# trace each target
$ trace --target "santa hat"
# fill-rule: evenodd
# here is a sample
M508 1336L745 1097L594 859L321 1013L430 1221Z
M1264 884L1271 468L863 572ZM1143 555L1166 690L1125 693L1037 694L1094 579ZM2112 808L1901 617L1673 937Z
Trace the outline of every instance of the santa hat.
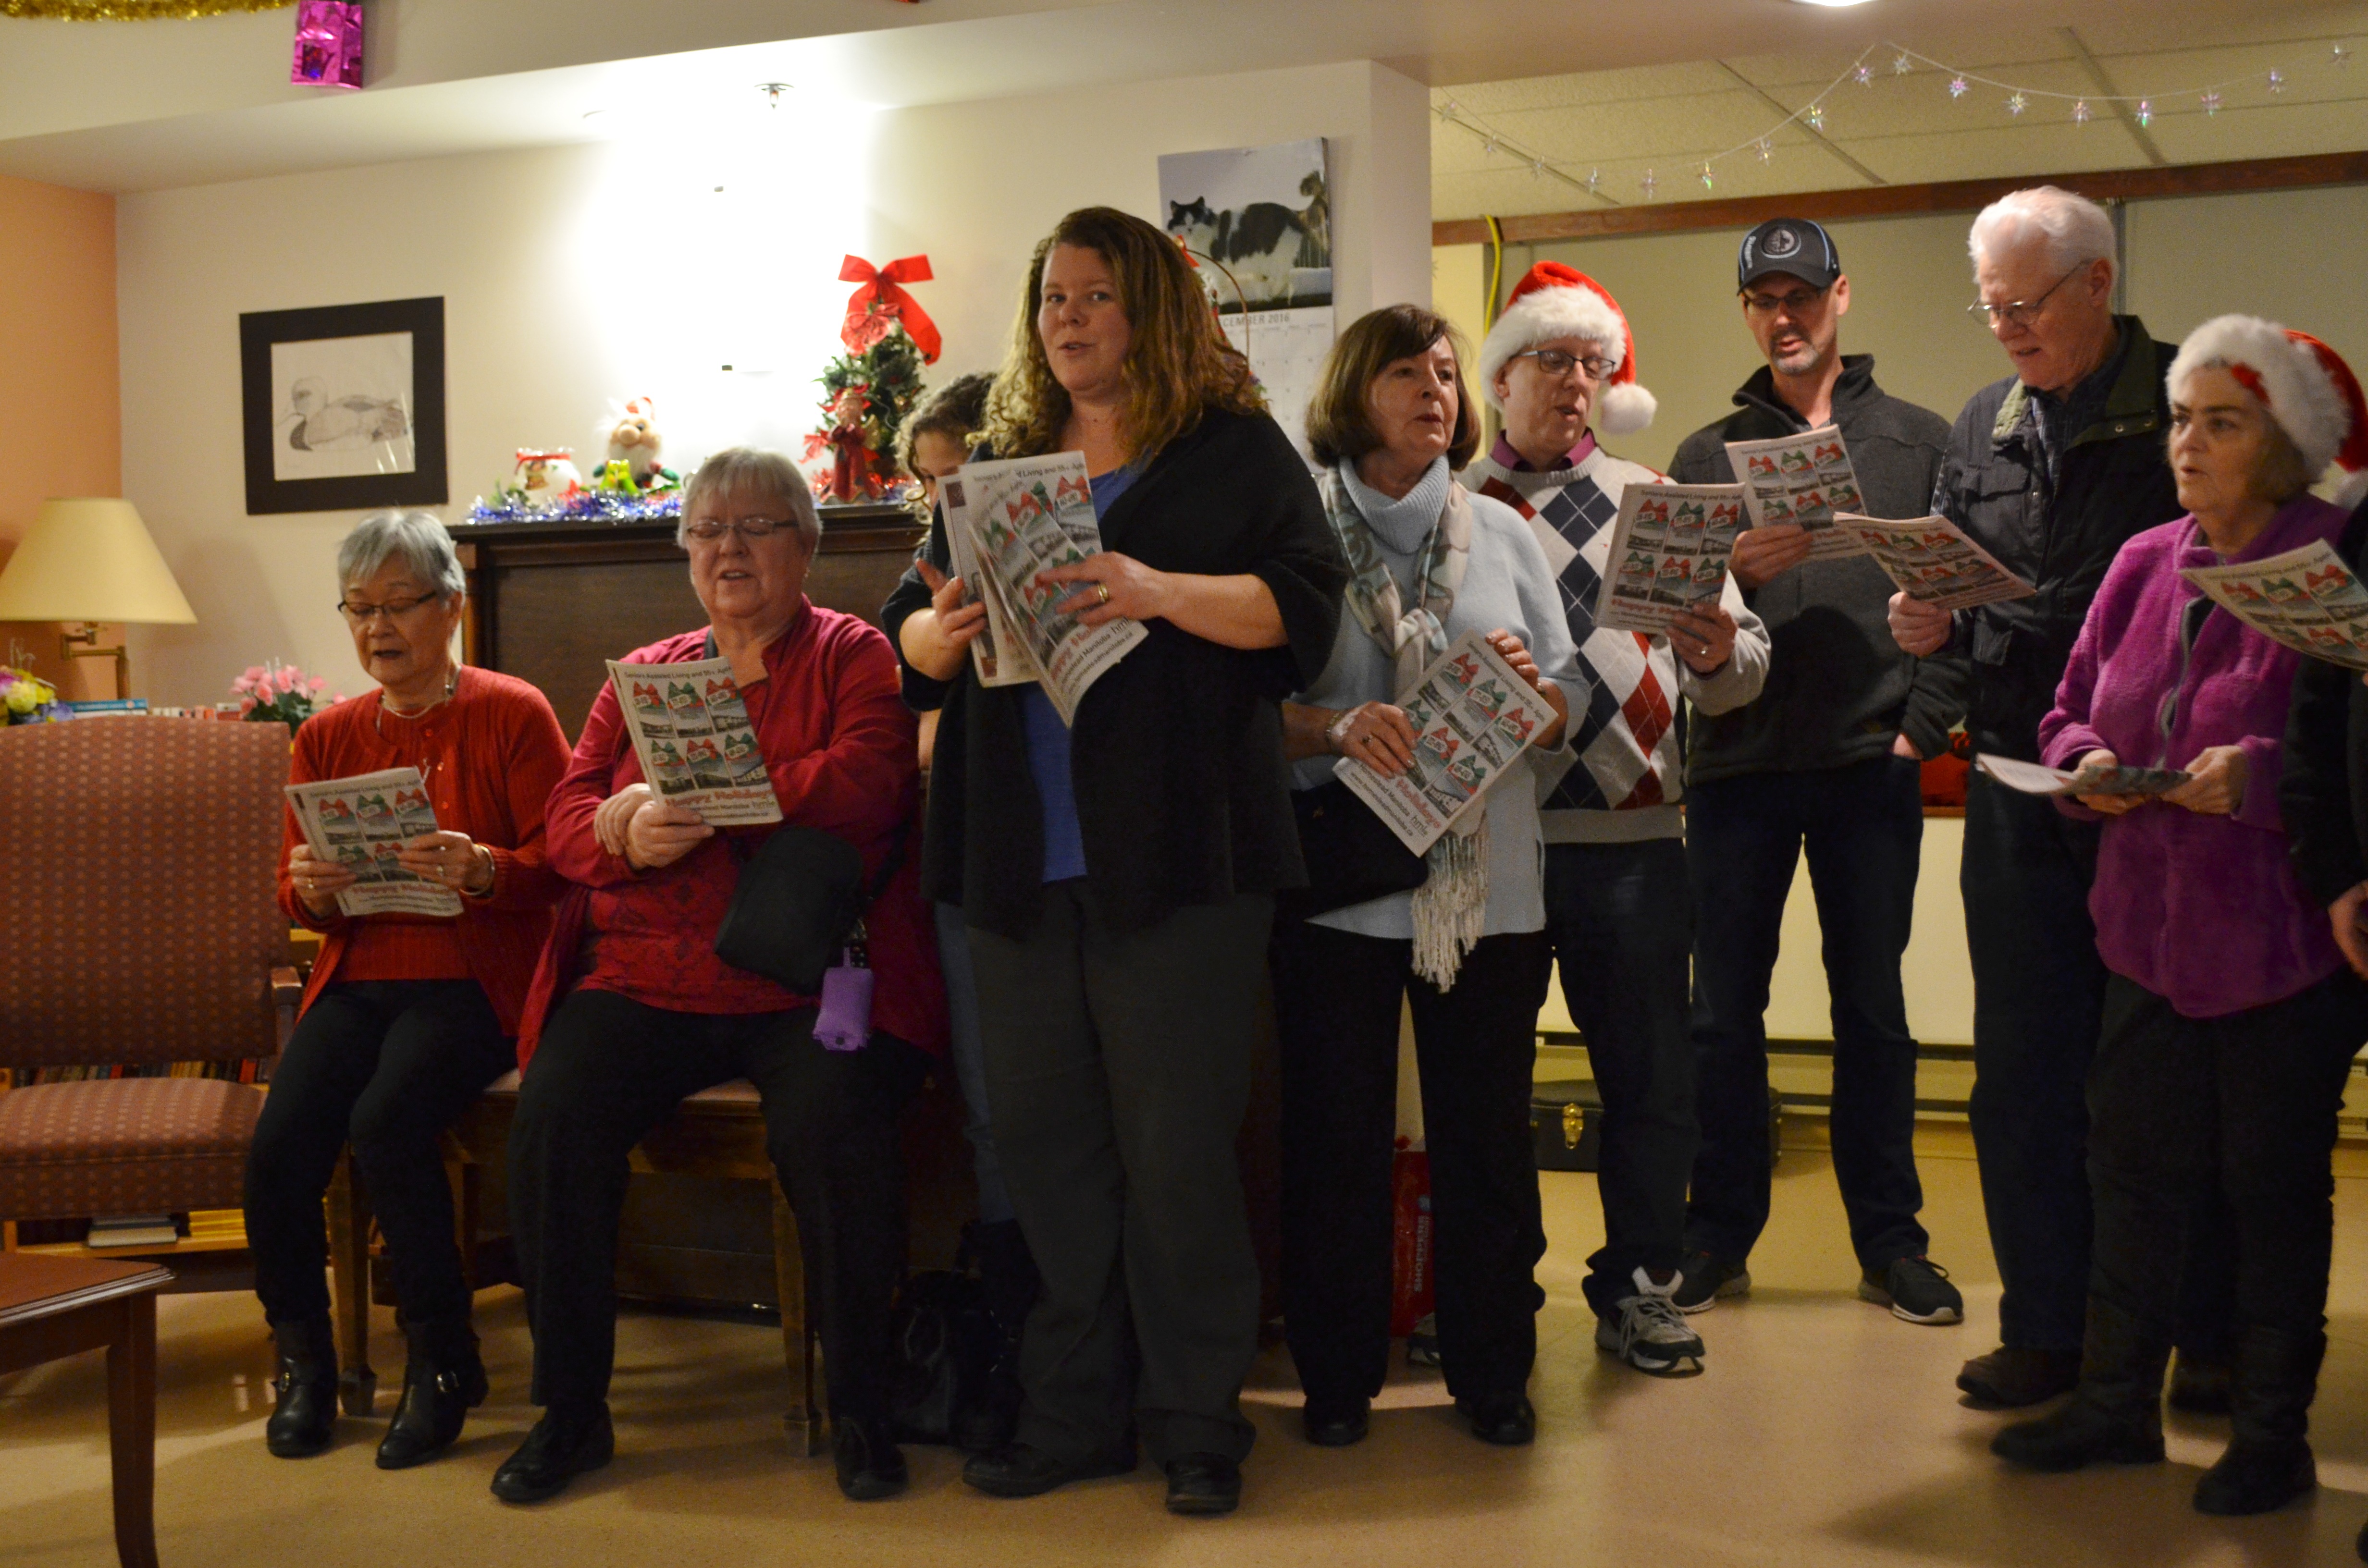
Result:
M2301 455L2309 472L2317 477L2333 462L2344 476L2333 498L2349 507L2368 496L2368 403L2351 369L2335 351L2317 338L2256 317L2230 314L2209 320L2188 335L2173 362L2169 380L2174 393L2194 370L2223 367L2261 403Z
M1478 369L1482 396L1501 413L1502 403L1496 391L1497 377L1514 356L1539 344L1572 336L1595 342L1615 367L1596 394L1591 421L1600 435L1623 435L1645 428L1657 409L1655 398L1635 380L1634 347L1628 322L1613 297L1598 281L1560 262L1543 261L1534 265L1515 288L1480 348Z

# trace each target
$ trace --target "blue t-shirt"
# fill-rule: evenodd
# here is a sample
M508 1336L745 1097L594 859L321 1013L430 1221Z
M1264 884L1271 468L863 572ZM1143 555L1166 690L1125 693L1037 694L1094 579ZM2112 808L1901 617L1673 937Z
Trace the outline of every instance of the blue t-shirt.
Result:
M1044 856L1042 881L1051 882L1086 876L1086 858L1076 810L1071 765L1071 731L1040 686L1030 686L1023 694L1023 712L1029 759L1042 811ZM1098 520L1133 483L1140 470L1131 465L1089 479Z

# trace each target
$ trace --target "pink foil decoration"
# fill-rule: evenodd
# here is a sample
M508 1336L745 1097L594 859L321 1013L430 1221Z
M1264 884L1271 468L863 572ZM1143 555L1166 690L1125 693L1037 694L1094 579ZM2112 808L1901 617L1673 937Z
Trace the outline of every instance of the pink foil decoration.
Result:
M363 7L359 0L299 0L290 78L293 85L354 89L363 87Z

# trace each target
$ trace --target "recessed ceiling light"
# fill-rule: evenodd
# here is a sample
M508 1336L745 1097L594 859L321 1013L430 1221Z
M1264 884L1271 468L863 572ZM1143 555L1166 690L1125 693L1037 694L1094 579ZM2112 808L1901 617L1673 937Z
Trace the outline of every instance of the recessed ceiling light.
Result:
M1828 8L1842 8L1868 3L1868 0L1793 0L1793 3Z

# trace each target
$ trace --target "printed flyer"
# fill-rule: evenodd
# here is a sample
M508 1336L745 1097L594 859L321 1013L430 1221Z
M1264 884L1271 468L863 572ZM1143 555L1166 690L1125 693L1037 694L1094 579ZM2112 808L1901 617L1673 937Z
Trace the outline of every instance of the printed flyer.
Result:
M1745 487L1745 500L1753 528L1793 522L1815 536L1810 559L1820 560L1862 554L1866 548L1856 534L1836 526L1837 514L1861 512L1864 503L1842 437L1835 426L1826 425L1793 437L1726 444L1733 469Z
M689 807L713 825L744 825L780 822L782 816L728 658L717 657L682 663L632 665L610 660L608 665L645 780L668 803Z
M1399 700L1417 735L1413 766L1395 778L1385 778L1360 760L1341 758L1333 771L1389 825L1408 849L1420 856L1454 825L1515 763L1524 750L1554 722L1553 710L1534 688L1514 673L1477 632L1466 632L1425 671L1412 692Z
M2034 595L2035 588L2008 570L1949 520L1937 515L1901 523L1845 513L1837 515L1838 524L1858 534L1867 551L1908 597L1951 610Z
M2322 661L2368 671L2368 590L2324 540L2307 546L2254 562L2183 570L2182 576L2245 623L2284 646Z
M1744 524L1745 487L1740 485L1689 485L1662 483L1627 485L1608 546L1607 571L1600 583L1593 613L1598 627L1664 634L1676 617L1719 599L1725 583L1730 554Z
M460 896L447 886L420 877L402 867L396 856L404 841L439 830L418 768L407 767L283 787L314 858L345 865L358 881L336 894L339 911L349 917L386 912L452 917L462 911Z

